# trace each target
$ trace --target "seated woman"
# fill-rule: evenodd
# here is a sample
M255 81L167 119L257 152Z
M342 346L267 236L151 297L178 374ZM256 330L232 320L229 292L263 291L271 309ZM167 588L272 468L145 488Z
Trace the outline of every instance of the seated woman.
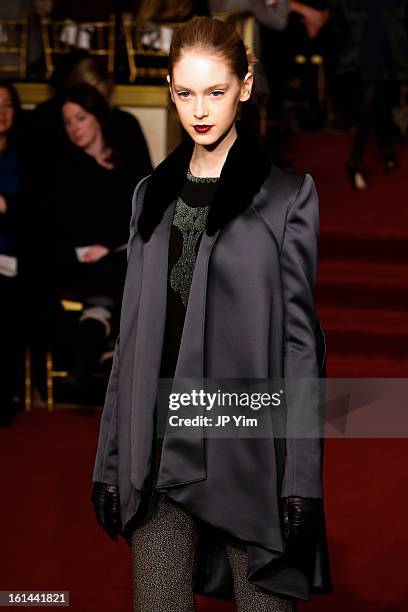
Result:
M18 144L17 132L19 115L19 102L17 92L11 84L5 81L0 81L0 296L0 336L1 340L0 361L0 425L10 424L14 417L13 396L16 390L16 374L20 343L18 339L19 326L17 311L19 305L18 294L19 283L18 274L18 244L20 173L20 150Z
M68 378L64 384L64 392L68 394L67 399L80 400L97 365L115 325L115 316L119 308L126 264L126 250L132 193L136 184L150 169L150 160L140 160L125 153L118 144L111 128L111 112L105 98L95 89L85 83L68 89L62 101L61 112L68 140L65 146L56 153L55 170L48 199L49 229L53 239L55 257L54 272L55 287L60 292L66 292L83 302L84 308L80 321L78 339L73 364Z

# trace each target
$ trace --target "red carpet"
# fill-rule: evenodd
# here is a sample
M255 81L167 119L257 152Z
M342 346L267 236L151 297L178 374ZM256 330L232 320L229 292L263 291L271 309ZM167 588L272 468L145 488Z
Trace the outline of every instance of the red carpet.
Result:
M38 409L31 414L20 414L14 426L0 432L0 463L2 467L0 590L70 590L71 610L86 612L131 612L130 561L127 544L112 544L95 524L89 499L91 477L100 412L59 410L52 415ZM344 168L349 138L343 135L310 134L296 137L293 148L298 169L310 171L317 181L321 204L321 262L319 272L318 310L328 337L328 372L330 376L363 376L406 377L408 361L408 275L408 211L406 194L408 182L408 152L406 148L399 151L403 168L391 177L383 177L374 157L369 160L373 187L366 193L354 193L347 183ZM406 527L408 444L406 440L327 440L325 473L326 487L326 508L335 592L329 596L314 596L312 601L301 605L299 610L341 612L405 612L408 608L408 584L406 578L406 551L408 547L408 531ZM199 612L233 612L234 604L200 598Z
M349 183L345 168L350 142L349 135L319 133L297 136L291 144L297 170L310 172L316 181L320 202L321 231L317 302L319 315L327 336L329 360L327 375L345 377L405 377L408 371L408 211L407 199L408 178L408 146L400 145L397 150L402 167L390 176L384 176L374 145L369 149L367 159L371 188L365 191L355 192Z

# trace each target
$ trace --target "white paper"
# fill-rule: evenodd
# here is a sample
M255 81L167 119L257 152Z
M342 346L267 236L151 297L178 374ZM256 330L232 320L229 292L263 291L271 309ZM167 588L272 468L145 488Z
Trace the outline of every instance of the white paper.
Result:
M17 276L17 258L12 256L4 255L0 255L0 274L11 278Z
M92 247L88 246L83 246L85 247L76 247L75 250L76 256L78 260L78 261L83 262L85 261L85 256L90 249Z

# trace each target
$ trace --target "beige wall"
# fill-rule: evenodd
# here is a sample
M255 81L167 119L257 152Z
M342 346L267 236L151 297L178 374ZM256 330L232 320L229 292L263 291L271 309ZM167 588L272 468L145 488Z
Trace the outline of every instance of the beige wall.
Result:
M148 145L153 165L156 166L160 163L167 153L167 108L155 108L124 106L120 106L121 109L130 113L135 116L138 120L142 129Z

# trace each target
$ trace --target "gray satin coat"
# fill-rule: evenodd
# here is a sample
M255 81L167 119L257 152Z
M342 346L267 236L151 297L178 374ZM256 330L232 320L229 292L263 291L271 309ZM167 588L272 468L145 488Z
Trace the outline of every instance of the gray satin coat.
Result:
M318 357L318 342L321 329L315 314L313 296L316 274L319 205L311 176L289 175L271 166L257 192L238 215L229 211L228 222L202 237L195 266L175 376L189 378L234 378L319 377L325 355ZM213 534L230 533L248 544L248 580L274 593L308 600L311 591L326 592L331 589L324 516L321 523L321 537L316 552L313 585L300 571L286 566L280 525L279 496L322 497L322 446L320 440L288 440L286 445L272 439L193 439L165 438L157 486L209 526L208 535L201 548L196 593L232 598L231 582L222 539ZM150 468L154 414L165 322L168 266L168 245L175 202L174 198L158 216L151 233L143 238L139 218L146 201L147 177L135 189L128 254L128 267L123 299L120 331L102 419L93 480L119 485L122 523L126 527L136 513ZM237 147L246 163L254 151ZM233 161L226 163L226 174L237 175ZM300 391L295 403L299 410L302 400ZM246 180L252 181L249 167Z

